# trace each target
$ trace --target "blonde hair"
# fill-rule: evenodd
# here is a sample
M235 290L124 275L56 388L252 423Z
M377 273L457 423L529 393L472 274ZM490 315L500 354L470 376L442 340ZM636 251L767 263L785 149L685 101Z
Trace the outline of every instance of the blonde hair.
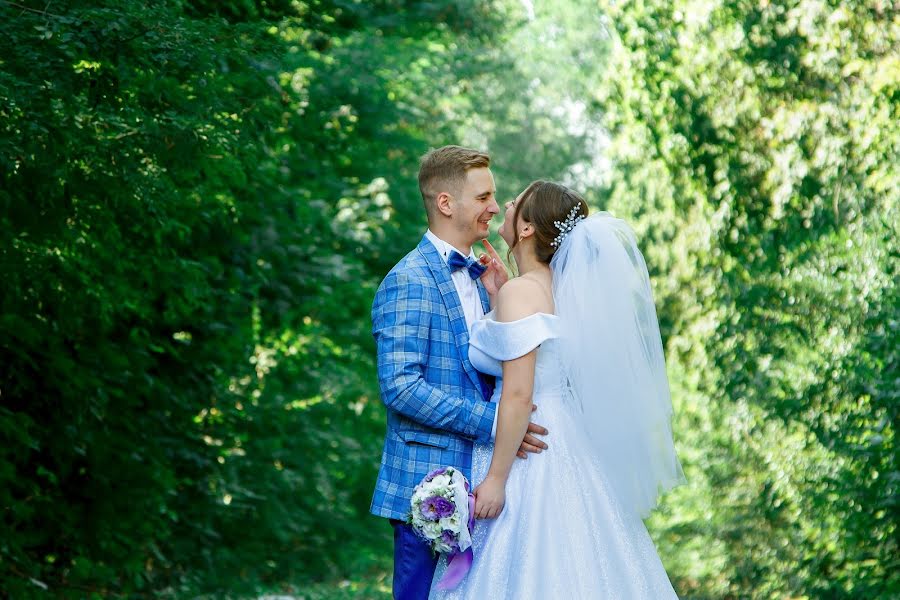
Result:
M443 192L454 194L459 194L466 181L467 172L472 169L479 168L488 168L490 164L490 158L488 154L477 150L453 145L450 145L431 150L422 157L418 177L419 187L427 214L430 219L436 210L436 204L437 196Z

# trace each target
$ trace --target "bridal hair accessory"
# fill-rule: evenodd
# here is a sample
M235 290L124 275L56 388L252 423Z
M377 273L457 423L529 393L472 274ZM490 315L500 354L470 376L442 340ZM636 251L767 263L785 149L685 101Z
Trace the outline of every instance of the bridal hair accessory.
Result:
M467 574L474 560L471 535L474 528L474 508L475 500L468 481L460 471L452 467L434 469L417 485L410 501L411 511L407 522L411 524L415 533L423 539L435 553L447 555L448 566L437 586L437 590L450 590L455 588Z
M564 221L554 221L554 224L560 231L559 235L549 244L557 249L566 237L579 222L585 219L585 216L580 214L580 206L576 205L571 210Z

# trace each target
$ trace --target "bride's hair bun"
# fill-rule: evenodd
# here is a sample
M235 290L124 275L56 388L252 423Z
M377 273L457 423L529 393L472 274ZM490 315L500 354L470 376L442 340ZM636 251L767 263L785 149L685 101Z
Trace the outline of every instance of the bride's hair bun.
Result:
M520 220L533 224L537 260L549 264L557 248L555 243L561 232L557 224L588 216L589 207L580 194L561 184L542 180L537 180L528 185L518 204L514 219L514 231L517 231ZM519 241L515 240L512 247Z

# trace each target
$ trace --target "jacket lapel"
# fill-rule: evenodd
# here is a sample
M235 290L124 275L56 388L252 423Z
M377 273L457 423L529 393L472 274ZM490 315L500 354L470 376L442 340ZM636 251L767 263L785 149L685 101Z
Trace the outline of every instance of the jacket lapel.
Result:
M480 279L476 283L481 301L484 314L486 315L491 311L490 303L490 299L487 291Z
M471 364L468 354L469 332L457 290L452 280L450 270L435 247L425 236L424 236L418 247L430 269L437 284L438 289L448 313L455 342L465 370L477 389L481 390L481 385L478 373ZM487 291L482 292L482 286L478 286L483 305Z

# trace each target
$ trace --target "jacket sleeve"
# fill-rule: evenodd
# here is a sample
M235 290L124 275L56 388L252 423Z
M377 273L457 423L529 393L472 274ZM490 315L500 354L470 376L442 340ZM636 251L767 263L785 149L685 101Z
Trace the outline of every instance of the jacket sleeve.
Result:
M424 283L401 272L392 272L386 278L377 292L372 310L373 332L376 341L378 374L382 400L387 407L422 425L451 432L476 440L490 441L496 410L494 403L449 394L426 381L424 375L430 345L448 342L432 339L429 293ZM447 355L456 350L454 346L447 348Z

